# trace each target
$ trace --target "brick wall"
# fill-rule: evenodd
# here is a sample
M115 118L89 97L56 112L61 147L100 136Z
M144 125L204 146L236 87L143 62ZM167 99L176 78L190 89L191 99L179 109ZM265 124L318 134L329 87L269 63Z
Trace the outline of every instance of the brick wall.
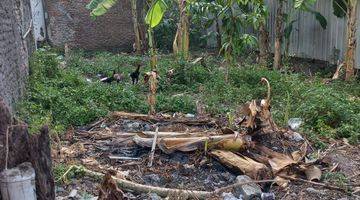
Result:
M45 0L45 9L47 13L47 25L49 40L52 45L63 47L66 42L71 47L81 48L89 50L101 50L99 49L122 51L131 51L134 38L133 28L131 14L131 5L129 0L119 0L117 4L111 8L109 12L104 15L99 17L95 20L90 19L90 12L85 7L89 2L91 0L78 0L74 1L66 0Z
M29 28L31 19L30 3L29 0L0 0L0 74L0 96L11 109L13 109L16 102L23 94L28 73L28 57L33 39L31 32L24 40L23 36Z

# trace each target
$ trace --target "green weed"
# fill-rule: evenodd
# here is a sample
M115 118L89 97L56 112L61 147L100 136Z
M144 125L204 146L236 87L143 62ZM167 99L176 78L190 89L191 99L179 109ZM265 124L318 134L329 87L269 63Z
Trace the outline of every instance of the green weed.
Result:
M286 74L262 68L252 64L235 65L229 69L229 80L227 84L224 79L224 69L221 63L222 58L209 56L206 59L206 66L175 60L173 56L161 55L159 59L158 68L161 75L157 98L156 111L194 113L196 110L195 101L200 100L207 105L207 112L214 116L225 115L234 111L242 104L253 99L260 99L266 97L266 86L259 82L261 78L265 77L270 81L272 89L272 111L275 121L282 126L286 126L286 118L299 117L303 119L302 132L319 147L324 147L323 138L348 138L353 144L360 141L360 84L356 82L346 83L342 81L337 81L327 85L323 84L320 76L310 79L300 74ZM81 126L106 115L111 111L121 110L133 112L147 113L148 109L147 100L148 86L142 84L132 85L128 76L135 68L137 63L143 63L142 72L149 71L147 57L134 56L101 52L97 52L89 54L81 51L72 52L65 69L58 66L62 60L58 53L48 49L34 53L31 60L29 84L26 99L19 105L19 115L30 124L30 132L36 132L43 123L50 124L52 129L60 133L69 125ZM102 84L96 75L100 73L109 75L114 71L124 73L125 81L121 83ZM175 74L172 80L168 81L165 74L170 69L175 69Z

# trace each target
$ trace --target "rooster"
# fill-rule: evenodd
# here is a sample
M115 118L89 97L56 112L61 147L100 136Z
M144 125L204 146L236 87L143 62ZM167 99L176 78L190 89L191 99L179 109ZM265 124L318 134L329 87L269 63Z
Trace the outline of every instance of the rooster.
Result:
M104 83L109 83L109 84L113 82L113 81L117 81L115 82L120 83L122 80L123 82L124 77L123 74L119 73L116 73L114 69L113 74L113 75L109 77L105 77L99 80Z
M140 71L140 69L141 65L139 64L137 64L137 69L133 72L130 74L131 80L132 78L132 83L135 84L137 84L139 79Z

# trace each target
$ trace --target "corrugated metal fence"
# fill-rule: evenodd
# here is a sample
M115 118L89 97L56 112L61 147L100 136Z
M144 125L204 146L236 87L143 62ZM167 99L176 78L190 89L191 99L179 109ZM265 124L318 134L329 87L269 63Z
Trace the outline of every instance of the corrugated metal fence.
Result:
M333 13L332 2L331 0L318 0L314 8L314 9L322 14L327 20L328 24L326 29L322 28L316 19L314 15L306 12L291 12L292 18L298 20L292 25L294 26L290 41L289 52L297 57L318 59L333 62L339 59L343 60L344 53L346 50L346 19L337 18ZM266 0L269 8L268 30L269 30L272 43L274 42L276 12L278 1L274 0ZM357 40L357 68L360 68L360 8L358 9ZM288 3L286 10L289 11L290 6Z

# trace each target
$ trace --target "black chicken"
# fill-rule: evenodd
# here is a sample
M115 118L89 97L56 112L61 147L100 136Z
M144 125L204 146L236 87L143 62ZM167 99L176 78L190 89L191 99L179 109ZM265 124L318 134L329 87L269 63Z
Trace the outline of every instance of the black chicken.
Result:
M139 63L137 66L137 69L133 72L130 74L130 76L132 80L132 84L137 84L139 79L140 72L140 68L141 66Z
M116 73L114 69L113 74L113 75L109 77L105 77L99 80L104 83L109 83L109 84L113 82L114 81L118 82L117 83L121 82L124 78L123 74L119 73Z

